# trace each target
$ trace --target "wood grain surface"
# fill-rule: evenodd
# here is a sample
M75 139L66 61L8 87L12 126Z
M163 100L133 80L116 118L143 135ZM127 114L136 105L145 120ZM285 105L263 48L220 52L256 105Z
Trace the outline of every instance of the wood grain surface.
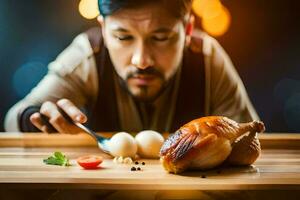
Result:
M88 135L84 133L80 134L73 135L69 134L55 134L33 133L0 133L0 147L51 147L55 146L68 147L92 147L96 146L96 142ZM265 133L263 134L258 134L262 148L272 148L279 149L277 148L292 149L300 149L300 134L276 133ZM105 137L111 137L113 133L98 133ZM170 135L167 133L162 134L166 138Z
M265 146L259 159L252 166L246 167L222 167L214 170L189 172L180 175L168 174L162 167L159 160L138 160L144 161L146 165L139 165L143 171L129 171L134 164L129 165L123 164L117 164L113 162L111 157L102 153L99 149L96 148L96 143L88 136L83 134L79 135L68 135L24 134L0 133L0 185L5 187L52 188L78 188L99 189L136 190L264 190L285 189L300 190L300 151L299 147L300 139L300 134L265 134L260 136L260 140ZM93 170L83 170L76 162L76 158L88 154L103 155L104 161L99 169ZM62 151L70 158L72 166L68 167L54 166L44 164L43 159L51 155L55 151ZM105 134L108 138L110 133Z

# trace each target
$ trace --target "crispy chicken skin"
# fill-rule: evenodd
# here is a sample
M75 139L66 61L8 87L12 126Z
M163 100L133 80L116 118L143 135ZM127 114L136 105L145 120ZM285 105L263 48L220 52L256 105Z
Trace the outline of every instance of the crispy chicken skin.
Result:
M260 154L261 149L256 134L258 132L263 132L265 129L263 122L255 121L247 123L238 123L226 117L218 116L209 116L196 119L184 125L166 140L161 149L160 154L163 167L170 173L180 173L187 169L201 169L199 170L209 169L217 166L224 162L227 158L230 164L241 165L250 165L257 159Z

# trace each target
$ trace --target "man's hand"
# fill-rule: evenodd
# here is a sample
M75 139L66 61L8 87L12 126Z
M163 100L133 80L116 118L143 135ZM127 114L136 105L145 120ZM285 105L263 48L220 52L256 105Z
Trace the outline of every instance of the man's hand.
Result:
M34 126L35 126L43 132L47 133L51 132L49 128L46 124L42 118L42 114L48 118L48 122L58 131L56 132L64 133L68 133L73 134L77 133L82 132L78 127L73 124L69 120L64 117L64 115L66 115L72 119L73 121L81 123L86 123L87 119L86 115L79 110L70 100L66 99L62 99L56 102L56 104L52 102L48 101L43 103L40 109L40 112L35 113L30 116L30 120ZM64 112L64 114L61 113Z

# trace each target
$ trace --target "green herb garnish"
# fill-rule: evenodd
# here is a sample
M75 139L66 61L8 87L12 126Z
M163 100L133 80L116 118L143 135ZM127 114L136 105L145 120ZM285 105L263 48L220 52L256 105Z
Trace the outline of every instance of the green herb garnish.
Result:
M46 159L43 160L43 162L49 165L54 165L67 166L71 166L69 162L69 159L64 155L62 154L64 153L58 152L54 152L54 154Z

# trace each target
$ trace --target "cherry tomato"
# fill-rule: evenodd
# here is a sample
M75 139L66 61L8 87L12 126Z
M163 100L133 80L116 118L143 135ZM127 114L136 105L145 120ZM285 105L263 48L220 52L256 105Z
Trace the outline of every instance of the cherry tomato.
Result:
M101 156L91 155L86 155L88 156L83 156L78 158L77 161L78 164L82 167L86 169L95 169L99 167L97 166L103 162L103 158Z

